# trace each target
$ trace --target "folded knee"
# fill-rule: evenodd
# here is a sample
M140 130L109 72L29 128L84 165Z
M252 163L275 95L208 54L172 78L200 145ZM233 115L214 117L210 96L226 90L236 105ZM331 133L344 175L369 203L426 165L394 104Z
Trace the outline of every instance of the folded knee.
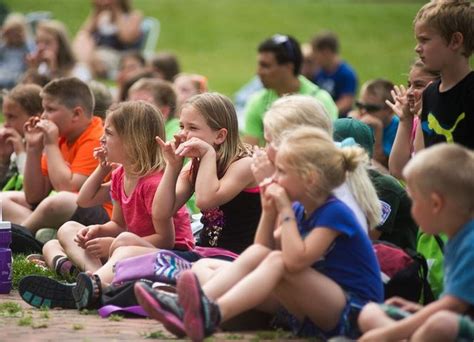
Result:
M358 323L359 327L362 332L367 332L367 331L372 329L373 327L373 323L375 318L380 316L380 314L384 314L383 313L378 304L374 303L370 303L366 305L365 305L361 311L358 318Z
M133 245L135 240L137 240L137 236L135 234L128 232L122 232L115 238L110 247L110 254L112 254L117 248L127 246Z
M84 227L84 226L74 221L69 221L65 223L58 229L57 236L57 238L62 245L62 243L66 243L69 241L73 241L79 230Z

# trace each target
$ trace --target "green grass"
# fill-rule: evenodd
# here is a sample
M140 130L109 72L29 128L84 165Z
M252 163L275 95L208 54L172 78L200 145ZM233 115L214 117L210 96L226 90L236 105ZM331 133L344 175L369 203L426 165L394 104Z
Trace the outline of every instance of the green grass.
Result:
M2 302L4 303L0 303L0 317L22 317L23 313L23 310L21 306L17 303L13 302Z
M415 54L413 50L415 44L412 29L412 19L424 1L410 1L286 0L260 1L250 0L134 0L135 6L148 16L154 16L161 21L161 32L157 49L172 51L180 57L182 70L192 72L197 72L208 76L210 89L231 95L254 74L256 63L256 47L259 42L277 32L291 34L302 42L306 42L317 32L322 29L330 29L336 31L340 37L343 57L353 65L357 71L361 82L377 77L385 77L397 83L405 83L408 67ZM50 11L54 17L65 22L73 34L77 31L89 11L89 0L5 0L6 4L13 10L24 12L43 10Z
M18 254L13 256L13 264L12 266L13 270L13 274L12 281L14 289L18 289L18 285L20 280L24 277L28 275L41 275L51 277L58 280L63 280L58 276L51 270L46 270L31 263L25 260L25 255Z

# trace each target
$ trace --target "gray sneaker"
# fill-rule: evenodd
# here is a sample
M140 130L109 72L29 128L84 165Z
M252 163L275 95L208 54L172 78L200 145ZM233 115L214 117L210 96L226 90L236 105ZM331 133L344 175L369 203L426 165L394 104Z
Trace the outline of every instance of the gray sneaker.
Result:
M147 313L153 318L161 322L166 329L178 337L182 337L186 335L183 322L183 310L179 304L176 294L153 289L148 283L142 282L136 282L134 286L135 295L138 302Z

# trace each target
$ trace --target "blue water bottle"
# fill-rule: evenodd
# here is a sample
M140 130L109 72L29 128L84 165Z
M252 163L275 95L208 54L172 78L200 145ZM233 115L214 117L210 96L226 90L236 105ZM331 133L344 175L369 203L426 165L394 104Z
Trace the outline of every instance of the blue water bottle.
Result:
M11 242L12 238L11 231L11 223L6 221L0 221L0 294L6 294L10 293L12 286L12 253L10 247Z

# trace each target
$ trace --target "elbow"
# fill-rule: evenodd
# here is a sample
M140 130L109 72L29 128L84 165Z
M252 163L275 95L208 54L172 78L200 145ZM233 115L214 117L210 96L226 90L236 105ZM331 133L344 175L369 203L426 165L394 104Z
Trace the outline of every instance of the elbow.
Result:
M206 196L200 196L196 195L196 199L195 203L197 207L201 210L205 210L210 209L216 206L215 203L214 204L212 200L202 198Z
M76 201L77 206L81 207L82 208L86 208L90 206L89 204L90 204L88 200L80 197L81 196L79 196Z
M40 203L43 199L44 198L35 194L28 194L25 190L25 198L26 202L32 206L35 206Z

